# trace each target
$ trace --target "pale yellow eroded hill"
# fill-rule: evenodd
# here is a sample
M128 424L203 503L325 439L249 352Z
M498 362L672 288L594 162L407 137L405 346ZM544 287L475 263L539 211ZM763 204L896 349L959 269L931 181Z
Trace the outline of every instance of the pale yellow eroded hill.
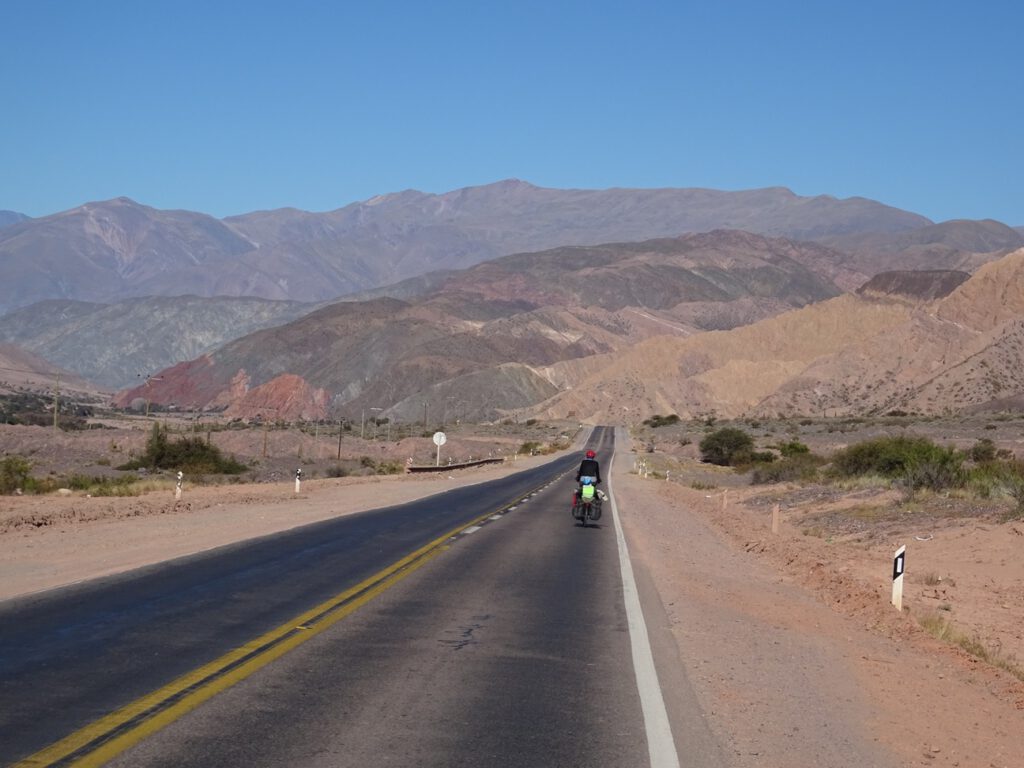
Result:
M548 372L549 379L572 389L545 403L545 415L576 413L579 418L631 419L657 412L674 412L684 415L712 412L732 417L752 408L820 358L909 322L913 310L901 303L864 300L849 294L730 331L710 332L687 338L657 337L641 342L627 352L555 365Z
M961 285L939 304L937 316L982 331L992 330L1005 323L1024 316L1024 247L998 260L981 266L973 277Z
M566 391L544 403L539 411L545 416L630 422L659 412L689 416L712 413L732 418L743 414L842 414L900 410L933 413L980 407L1024 394L1024 252L1023 248L983 267L948 296L932 303L913 303L883 296L863 297L849 294L729 331L703 333L687 338L661 336L642 341L626 351L553 365L543 375Z

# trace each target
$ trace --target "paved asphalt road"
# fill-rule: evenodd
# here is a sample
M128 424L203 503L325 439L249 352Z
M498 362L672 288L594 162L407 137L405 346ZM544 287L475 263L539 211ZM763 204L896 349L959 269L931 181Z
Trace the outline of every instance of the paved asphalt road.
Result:
M157 731L159 704L119 723L114 734L153 733L112 761L115 766L636 766L649 764L643 719L634 675L614 531L608 513L598 527L582 529L569 516L572 476L579 456L570 456L541 468L391 509L354 515L118 577L0 605L0 764L15 762L81 728L86 730L77 756L104 755L90 750L106 739L103 723L115 710L236 649L255 655L253 648L308 640L229 687L230 669L209 675L219 692L201 705L188 698L199 685L174 690L179 709L196 708ZM356 585L453 529L500 510L410 562L390 580L361 590ZM287 622L326 600L329 607L345 603L342 619L321 628L322 616L307 617L296 627ZM611 456L611 430L594 436L603 456ZM288 635L252 643L284 622ZM537 488L539 492L505 512L516 499ZM334 597L355 586L354 593L340 602ZM38 764L71 764L49 759Z

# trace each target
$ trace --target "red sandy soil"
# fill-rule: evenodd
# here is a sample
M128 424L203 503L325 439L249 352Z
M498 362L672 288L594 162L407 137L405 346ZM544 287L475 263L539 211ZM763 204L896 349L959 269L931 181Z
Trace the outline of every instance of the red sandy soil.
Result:
M612 485L637 569L650 577L658 610L648 612L648 622L664 622L678 649L678 672L693 688L728 765L791 768L806 766L1024 766L1024 684L1015 676L921 630L917 618L937 612L1003 660L1024 659L1024 524L930 517L927 529L887 523L856 535L820 533L806 518L857 501L786 495L779 534L770 533L772 497L762 488L732 487L723 508L721 490L696 490L680 483L641 479L633 470L635 455L623 450L616 457ZM139 566L335 516L414 499L460 484L485 481L548 459L534 456L511 463L425 476L381 476L305 480L297 497L292 482L200 487L187 485L179 503L170 489L131 498L0 497L0 600ZM892 552L899 542L909 546L905 609L901 615L889 603ZM567 515L567 535L575 534Z

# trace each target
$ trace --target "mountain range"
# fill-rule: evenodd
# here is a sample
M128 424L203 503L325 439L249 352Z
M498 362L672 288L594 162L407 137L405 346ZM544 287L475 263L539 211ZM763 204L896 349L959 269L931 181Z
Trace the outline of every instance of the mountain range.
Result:
M370 409L401 421L417 420L425 407L435 414L449 405L470 418L495 419L515 412L552 417L633 422L656 413L743 415L888 413L895 410L928 413L995 406L1024 392L1024 248L982 266L974 275L954 270L907 271L878 274L856 292L843 294L783 252L800 246L789 241L727 231L628 245L565 249L505 257L456 274L431 293L413 302L386 300L331 305L290 324L229 343L212 354L165 372L149 393L154 399L196 407L227 407L229 414L246 417L274 414L282 418L353 417ZM752 313L730 324L721 322L723 312L740 304ZM136 388L118 396L124 406L143 393ZM717 290L732 289L730 297L715 296L703 280ZM699 258L702 251L716 254L710 265Z
M976 408L1013 396L1012 333L945 318L939 308L1024 245L1023 232L991 220L938 222L865 199L805 198L779 188L738 192L703 190L550 190L510 181L435 195L411 191L382 196L323 214L286 209L218 219L196 212L155 210L121 198L38 219L21 218L0 230L0 298L21 306L0 317L0 337L109 388L120 388L119 405L145 400L185 408L225 409L232 417L353 418L375 409L397 420L415 420L450 409L467 417L492 419L516 412L599 419L603 414L812 412L959 407L942 376L972 377L956 349L970 350L1002 373L992 386L978 386L964 404ZM942 389L914 395L925 384L905 368L921 367ZM928 359L953 325L969 333L951 336L938 362ZM904 326L930 329L927 338L901 342ZM906 343L907 361L885 355L894 343ZM894 392L884 382L862 391L872 376L901 383Z
M540 188L521 181L511 180L439 194L412 191L383 195L321 214L285 208L218 219L198 212L157 210L124 198L86 204L72 210L15 223L0 230L0 314L47 298L106 303L147 295L243 296L311 302L329 300L438 270L463 268L504 255L564 246L641 240L725 228L802 240L867 232L898 233L930 225L927 218L862 198L802 197L782 188L729 192L701 189L653 189L563 190Z

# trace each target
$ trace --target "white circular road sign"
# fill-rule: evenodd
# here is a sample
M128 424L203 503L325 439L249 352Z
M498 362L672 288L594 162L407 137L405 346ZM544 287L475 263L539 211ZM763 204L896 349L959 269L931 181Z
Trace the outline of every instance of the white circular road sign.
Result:
M434 433L433 438L432 438L435 445L439 447L445 444L447 439L445 432L439 431Z

